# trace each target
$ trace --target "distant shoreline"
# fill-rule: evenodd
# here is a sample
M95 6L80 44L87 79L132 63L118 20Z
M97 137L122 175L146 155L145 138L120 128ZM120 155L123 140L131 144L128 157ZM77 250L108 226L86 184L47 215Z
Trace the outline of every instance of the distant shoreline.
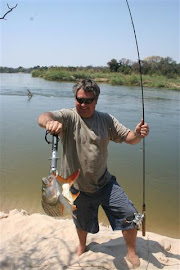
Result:
M96 82L109 84L115 86L140 86L140 75L135 73L130 75L126 75L121 73L111 72L93 72L88 70L86 71L82 70L78 71L71 71L61 68L49 68L48 70L41 68L39 69L35 69L30 72L0 72L0 74L14 74L21 73L30 74L34 77L39 77L43 79L51 81L64 82L73 82L75 83L81 79L88 78L94 79ZM175 90L180 91L180 77L170 78L165 77L167 76L153 74L151 75L143 75L143 87L154 88L160 88L166 90Z
M128 86L140 86L140 75L134 73L130 75L126 75L121 73L105 72L106 73L100 72L80 71L71 71L55 68L51 68L47 70L39 70L41 69L33 70L31 73L33 77L39 77L45 79L45 80L63 82L75 82L81 79L88 78L94 79L97 82L102 83L106 83L115 86L121 86L119 85ZM144 87L155 88L160 88L170 90L180 90L180 79L178 78L168 78L162 75L158 75L152 74L154 75L143 75L143 85Z

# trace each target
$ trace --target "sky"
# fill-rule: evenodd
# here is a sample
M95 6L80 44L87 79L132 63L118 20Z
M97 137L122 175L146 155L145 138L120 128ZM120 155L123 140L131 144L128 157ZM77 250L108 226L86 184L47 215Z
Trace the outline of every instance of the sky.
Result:
M118 61L123 58L129 59L136 62L138 58L132 25L128 11L126 0L10 0L4 1L0 2L0 18L8 11L7 2L11 8L17 4L19 5L6 16L6 20L0 20L0 66L13 67L15 68L20 66L24 67L45 66L106 66L109 61L114 58ZM179 43L180 39L179 32L179 15L180 13L179 0L128 0L132 14L136 31L141 60L147 57L152 56L170 57L179 64Z

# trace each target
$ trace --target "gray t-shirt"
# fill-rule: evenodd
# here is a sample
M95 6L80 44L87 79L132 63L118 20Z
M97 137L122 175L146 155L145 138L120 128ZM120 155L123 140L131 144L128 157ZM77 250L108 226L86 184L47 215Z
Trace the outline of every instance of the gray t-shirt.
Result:
M110 140L119 143L123 142L130 130L117 121L118 120L109 114L95 111L93 118L81 118L74 107L74 109L64 109L52 112L55 119L63 124L62 134L61 138L62 146L60 173L62 177L66 178L79 169L80 169L80 174L74 185L75 188L82 191L91 193L97 191L97 189L107 184L111 177L111 175L107 169L107 157L108 155L107 146Z

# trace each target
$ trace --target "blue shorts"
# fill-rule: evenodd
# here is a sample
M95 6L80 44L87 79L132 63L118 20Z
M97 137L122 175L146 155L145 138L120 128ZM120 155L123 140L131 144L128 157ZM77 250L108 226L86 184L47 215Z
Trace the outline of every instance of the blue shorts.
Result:
M102 188L97 191L98 192L92 193L80 192L80 194L74 203L76 206L76 210L73 211L73 216L74 214L73 220L77 228L81 228L81 229L90 233L97 233L99 230L98 213L98 209L100 205L101 205L105 212L108 219L113 230L127 230L131 229L136 228L136 224L131 222L134 218L134 214L138 212L126 195L123 190L117 182L115 177L112 175L111 181L106 185Z

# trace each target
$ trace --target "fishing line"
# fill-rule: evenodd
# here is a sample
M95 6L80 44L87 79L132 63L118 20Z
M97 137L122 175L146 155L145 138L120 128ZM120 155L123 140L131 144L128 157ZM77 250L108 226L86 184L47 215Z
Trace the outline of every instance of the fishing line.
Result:
M135 28L131 11L128 1L129 0L126 0L127 5L129 12L133 29L136 45L137 52L138 56L138 60L139 68L140 77L141 95L142 107L143 125L145 120L144 105L144 92L143 87L142 72L142 68L141 63L139 50L137 38ZM146 209L145 198L145 183L146 185L145 178L145 138L143 138L143 145L142 149L143 153L143 198L142 211L144 216L142 222L142 235L145 236L145 225L146 217L145 213Z

